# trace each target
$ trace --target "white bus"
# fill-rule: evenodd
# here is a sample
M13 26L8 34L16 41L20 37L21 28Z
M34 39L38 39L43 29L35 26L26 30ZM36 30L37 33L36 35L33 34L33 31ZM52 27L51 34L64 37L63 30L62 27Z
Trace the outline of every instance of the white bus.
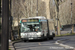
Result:
M20 36L21 34L21 39L25 41L28 40L41 39L50 38L51 39L52 38L53 40L54 34L55 33L50 33L49 29L48 20L44 17L31 17L33 18L23 19L20 21L21 27L20 31L21 29Z

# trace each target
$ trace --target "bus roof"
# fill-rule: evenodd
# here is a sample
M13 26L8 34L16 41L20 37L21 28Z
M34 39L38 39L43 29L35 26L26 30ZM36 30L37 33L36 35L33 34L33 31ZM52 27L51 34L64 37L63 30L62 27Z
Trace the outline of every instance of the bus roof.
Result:
M46 19L46 17L41 16L38 16L34 17L29 17L29 19Z

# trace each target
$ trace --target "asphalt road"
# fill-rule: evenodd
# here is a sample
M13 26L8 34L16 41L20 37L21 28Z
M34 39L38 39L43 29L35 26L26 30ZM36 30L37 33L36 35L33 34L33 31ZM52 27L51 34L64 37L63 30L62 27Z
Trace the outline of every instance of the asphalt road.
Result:
M54 43L58 40L61 40L62 41L61 43L65 42L63 41L62 40L65 40L66 42L66 38L67 40L70 39L75 38L75 36L67 36L63 37L55 37L54 40L50 40L38 41L39 40L35 41L24 42L22 41L14 44L14 45L16 49L17 50L74 50L69 48L66 49L65 47L58 44L56 44Z
M60 44L61 43L69 46L71 46L75 48L75 35L73 36L65 36L64 38L68 39L66 40L61 40Z
M75 38L74 40L75 36L66 36L64 37L55 37L54 40L49 40L39 41L35 41L23 42L24 41L20 42L14 44L16 45L14 45L16 49L17 50L67 50L69 49L64 49L66 48L57 44L54 43L58 40L62 40L61 41L60 43L74 47L75 47ZM71 28L70 26L69 28L65 28L65 29L61 31L61 34L64 34L70 32ZM74 30L75 32L75 28L74 26ZM67 39L69 40L64 40ZM1 46L1 45L0 44L0 46Z

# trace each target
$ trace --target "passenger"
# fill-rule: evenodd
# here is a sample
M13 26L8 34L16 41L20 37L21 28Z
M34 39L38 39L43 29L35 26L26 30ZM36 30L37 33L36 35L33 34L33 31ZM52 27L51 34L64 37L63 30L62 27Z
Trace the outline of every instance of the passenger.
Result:
M38 27L37 29L34 30L37 31L38 31Z

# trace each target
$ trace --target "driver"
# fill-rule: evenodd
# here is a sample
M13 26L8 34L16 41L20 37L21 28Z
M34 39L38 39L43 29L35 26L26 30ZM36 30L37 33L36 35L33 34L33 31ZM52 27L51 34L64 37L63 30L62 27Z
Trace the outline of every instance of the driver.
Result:
M36 28L35 31L38 31L38 28Z

